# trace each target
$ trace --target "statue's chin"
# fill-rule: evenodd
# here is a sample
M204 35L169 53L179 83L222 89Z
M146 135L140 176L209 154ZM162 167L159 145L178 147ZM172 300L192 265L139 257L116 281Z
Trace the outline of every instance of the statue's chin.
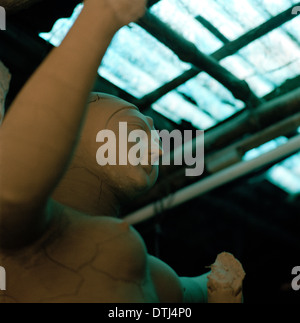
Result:
M43 1L41 0L0 0L0 6L4 7L7 11L9 13L13 13L23 9L25 9L38 2Z

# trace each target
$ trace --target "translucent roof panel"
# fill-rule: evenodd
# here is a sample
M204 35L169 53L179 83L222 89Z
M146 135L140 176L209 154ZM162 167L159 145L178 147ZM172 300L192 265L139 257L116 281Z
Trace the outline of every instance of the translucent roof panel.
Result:
M143 29L135 24L131 24L130 27L124 27L117 33L105 56L101 66L99 70L100 74L122 88L138 98L140 98L180 75L185 71L191 68L191 65L181 62L177 56L173 52Z
M201 15L208 20L224 34L229 39L235 39L270 18L272 14L277 14L297 2L289 0L272 1L268 0L221 1L204 0L200 3L196 0L161 0L151 8L152 13L156 15L184 37L196 44L199 49L206 53L211 53L220 48L223 43L194 18ZM140 98L175 78L191 67L190 64L181 62L175 54L136 24L132 24L121 29L116 35L104 58L98 73L135 97ZM225 59L220 63L239 78L247 81L257 96L261 97L269 93L286 80L300 74L300 54L298 26L299 22L295 19L289 23L251 44L235 55ZM40 35L45 39L58 46L82 9L82 5L78 5L70 19L59 19L50 33ZM180 87L181 91L198 103L201 90L198 92L192 89L199 83L198 78ZM216 119L222 121L222 116L231 116L231 109L227 104L223 104L220 108ZM230 36L222 27L222 23L231 31ZM222 97L218 99L213 98L210 102L224 101ZM209 105L209 98L205 102L205 107ZM206 94L210 98L210 94Z
M244 78L248 83L252 89L256 92L258 96L263 96L282 84L288 79L296 77L300 74L300 38L298 43L297 38L293 39L282 29L277 29L246 47L239 52L249 63L253 67L248 69L248 75L244 74ZM237 54L221 63L234 73L237 74ZM295 20L290 22L288 26L291 31L295 32L297 27L299 30L299 21ZM260 84L256 84L258 79L260 79Z
M187 38L191 40L195 39L195 44L199 43L199 47L205 51L205 46L201 38L202 34L197 34L201 29L193 22L181 23L186 21L186 16L191 14L194 18L199 15L209 21L226 37L230 40L234 40L247 32L263 23L269 19L271 15L276 15L286 10L298 1L296 0L220 0L161 0L153 7L152 12L156 13L162 20L168 23L175 29L180 32ZM196 27L194 31L188 30L191 24ZM204 33L203 38L206 39L206 33Z
M190 9L188 5L188 1L176 0L162 0L151 8L151 12L155 15L161 20L166 23L175 31L186 39L193 43L203 52L207 54L210 54L222 47L223 43L195 19L195 15Z
M179 19L176 24L176 19L182 16L181 11L185 14L189 13L195 16L200 15L209 21L230 40L236 39L250 29L257 26L265 20L263 16L256 11L249 3L251 1L229 0L217 0L213 1L209 0L162 0L151 9L158 14L163 20L168 22L172 27L183 29ZM201 39L201 34L197 36L199 39L200 47L203 48L203 43ZM176 7L178 11L172 9Z
M245 106L243 102L235 99L230 91L229 91L214 79L205 73L201 73L195 78L194 78L178 88L177 91L184 94L188 97L191 96L198 108L204 111L214 119L218 122L222 121L228 118L237 112Z
M153 109L158 112L164 115L173 121L179 124L183 121L189 122L197 128L203 130L205 130L217 124L216 120L200 109L195 105L189 102L181 95L176 91L174 91L169 93L162 98L153 105Z
M289 194L300 194L300 153L298 153L271 168L266 174L266 178L275 185L279 187L285 191ZM289 140L285 137L280 137L276 139L266 143L259 147L251 150L245 154L243 160L251 160L256 158L266 153L275 149L280 146L285 144ZM300 127L298 131L300 134Z
M41 32L40 37L46 40L55 46L59 46L62 41L76 20L78 16L82 10L83 6L83 4L79 4L75 9L71 17L70 18L60 19L55 23L52 29L49 33L42 33Z
M150 9L152 13L168 25L180 35L195 44L199 50L206 54L210 54L221 48L225 42L235 40L249 31L289 8L295 4L299 4L296 0L161 0ZM191 68L190 64L181 62L177 56L169 49L136 24L130 24L119 31L116 35L103 60L99 73L105 78L136 97L140 98L172 80L187 70ZM244 48L234 55L222 60L221 64L239 78L247 81L253 91L258 97L262 97L269 93L289 79L300 75L300 49L299 16ZM233 97L231 93L220 84L204 72L197 76L163 97L153 105L153 109L177 123L184 121L189 122L197 128L205 130L215 125L244 108L244 104ZM270 181L290 192L296 192L299 188L299 169L300 159L299 154L272 168L267 175ZM40 35L57 47L61 42L81 11L83 5L79 5L70 19L59 19L50 33ZM282 137L250 152L244 158L254 158L267 151L285 143L287 139ZM215 35L200 23L200 16L212 24L223 36Z
M267 177L269 181L278 186L284 190L289 194L300 194L300 152L280 164L275 166L267 173Z
M278 14L299 2L295 0L245 0L241 1L235 0L204 0L200 2L196 0L162 0L152 7L151 11L181 35L196 45L204 53L211 54L224 44L198 21L196 16L201 16L207 20L220 31L227 40L234 40ZM255 94L259 97L265 96L287 80L300 74L300 46L299 21L295 19L248 46L236 54L223 60L221 64L241 79L246 80Z
M289 140L285 137L280 137L268 142L264 144L257 148L255 148L249 151L244 155L243 159L247 161L252 160L266 153L271 151L284 144Z
M265 75L257 72L256 66L243 56L241 55L235 55L224 59L221 63L226 69L230 71L239 78L243 80L246 80L251 89L258 97L262 97L274 90L277 86L275 82L274 82L269 78Z
M135 24L131 24L122 28L115 36L105 56L99 69L99 74L136 97L140 98L180 75L185 71L191 68L191 65L180 61L178 57L173 52L143 29ZM61 42L75 21L82 9L82 5L79 5L75 10L71 18L58 20L50 33L44 33L39 35L57 47Z

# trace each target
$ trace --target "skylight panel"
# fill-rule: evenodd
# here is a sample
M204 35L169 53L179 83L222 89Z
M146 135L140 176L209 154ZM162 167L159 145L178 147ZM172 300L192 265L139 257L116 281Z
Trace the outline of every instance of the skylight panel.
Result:
M226 1L216 0L161 0L151 8L151 12L167 23L180 34L196 45L203 52L210 53L222 47L222 42L193 18L200 15L209 21L228 38L233 40L270 18L270 14L276 14L288 8L294 1L271 1L267 9L258 7L260 3L267 6L263 0L247 0L243 1L231 0ZM99 69L99 74L137 98L141 98L190 69L191 65L183 62L168 48L136 24L130 24L119 31L114 38L107 52ZM246 80L256 95L261 97L271 92L286 80L300 74L300 50L297 41L300 37L298 30L298 22L294 20L284 25L290 36L283 30L276 30L246 47L238 53L221 61L222 65L242 80ZM244 103L235 99L231 93L215 80L205 73L200 74L157 102L155 109L177 123L185 120L192 123L196 127L204 130L229 117L238 111L244 108ZM82 9L83 5L79 5L70 19L59 19L50 33L40 35L56 46L60 44Z
M200 15L210 22L222 33L230 40L234 40L246 32L262 23L266 20L264 16L253 8L250 1L242 1L232 0L228 1L218 0L214 1L208 0L176 0L180 3L185 5L194 16ZM168 1L173 1L171 0L161 0L162 3ZM159 6L158 2L157 6Z
M264 144L259 147L253 149L249 151L244 155L243 160L247 161L252 160L266 153L271 151L284 144L287 143L288 139L285 137L280 137L276 139L275 139Z
M191 68L191 65L181 62L177 56L169 49L136 24L131 24L131 26L122 28L116 35L109 48L104 58L101 66L99 70L100 74L112 81L117 76L121 81L117 83L122 88L138 98L140 98L180 75L185 71Z
M163 115L180 124L183 120L189 122L196 128L202 130L206 130L217 124L217 122L212 118L200 109L195 105L189 102L182 97L178 92L174 91L169 93L162 98L153 105L153 109Z
M282 163L273 167L267 174L267 179L285 191L289 194L299 194L300 192L300 152L288 159Z
M260 75L258 72L258 74L254 74L246 78L246 81L252 90L257 96L258 97L263 97L272 92L278 86L276 85L275 85L270 82L268 82L264 75Z
M242 0L244 1L236 0L229 0L225 1L221 0L215 0L216 2L222 9L224 16L236 22L242 29L241 33L238 37L252 29L253 29L265 22L267 19L267 17L258 11L256 9L253 5L253 1L249 0Z
M227 37L232 40L238 37L243 31L239 24L234 21L229 17L224 15L222 8L215 1L207 0L170 0L161 0L152 8L153 12L160 16L160 12L164 6L165 7L172 6L172 3L183 6L192 13L195 18L198 14L204 17L204 18L212 23ZM184 29L184 25L180 28ZM201 33L199 36L201 37Z
M300 21L299 17L287 22L284 26L284 30L290 33L297 43L300 44L300 40L299 25Z
M252 90L258 97L262 97L269 93L275 89L276 85L272 80L265 75L259 73L256 68L254 64L250 62L244 57L238 54L225 58L221 63L226 69L230 71L239 78L246 81Z
M120 87L124 90L137 97L140 98L180 75L185 71L191 68L191 65L180 61L178 57L173 52L143 29L134 23L128 26L123 27L115 36L107 52L99 69L99 74ZM56 22L51 32L40 34L40 36L57 47L62 41L74 23L82 9L82 4L76 7L72 17L65 19L61 19Z
M252 79L254 77L260 77L266 79L272 80L272 82L276 87L284 83L287 79L297 77L300 73L300 46L289 37L282 30L278 29L265 36L249 45L240 51L239 53L243 55L252 65L256 67L256 70L253 75L246 76L246 81L250 83L252 82L254 87L256 87ZM270 88L271 91L274 90Z
M113 50L111 50L108 55L106 55L99 69L99 74L119 87L125 90L134 96L139 97L143 96L143 94L147 93L151 90L156 89L161 83L149 75L143 70L139 68L119 53Z
M266 173L266 177L270 182L279 187L285 191L289 194L296 194L300 193L300 152L288 158L284 161L274 166ZM288 142L288 139L285 137L280 137L276 139L266 143L257 148L253 149L246 153L242 160L246 161L254 159L266 153L271 151L284 144Z
M218 39L199 22L193 17L195 17L186 4L185 1L177 0L161 0L160 2L151 8L151 12L155 15L162 21L166 23L175 31L184 38L188 40L197 46L201 51L205 53L210 54L216 51L221 47L222 47L223 43Z
M74 10L73 14L70 18L66 18L60 19L55 23L52 29L49 33L42 33L41 32L40 37L44 39L50 43L55 46L59 46L78 17L81 12L83 8L83 4L79 4Z
M292 6L294 4L298 3L298 0L251 0L251 2L255 5L257 9L262 8L273 16L275 16L286 10Z
M209 115L218 121L222 121L228 118L245 107L244 103L240 101L235 99L231 92L229 91L218 82L206 73L202 73L178 88L178 91L183 93L188 96L192 97L197 105L201 110L207 111L208 115Z

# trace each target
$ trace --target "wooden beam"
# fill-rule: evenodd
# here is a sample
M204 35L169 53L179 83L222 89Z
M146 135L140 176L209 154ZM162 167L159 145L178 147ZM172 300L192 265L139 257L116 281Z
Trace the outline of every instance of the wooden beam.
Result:
M300 83L300 75L296 77L291 79L286 80L282 85L278 87L273 91L265 96L264 99L264 100L269 101L277 97L285 94L294 90L298 88Z
M161 0L148 0L147 7L150 8L151 7L160 1Z
M267 128L273 126L277 123L284 131L291 126L292 127L297 125L299 115L300 99L300 87L289 93L262 105L256 109L258 119L263 127L262 131ZM205 155L207 156L236 142L239 137L240 140L245 139L244 144L251 148L253 145L251 138L246 139L249 135L257 132L257 129L253 123L249 121L250 112L247 110L240 114L238 118L233 119L221 126L207 132L205 136ZM170 166L160 166L161 175L158 184L144 197L135 201L135 208L137 209L149 204L160 199L164 196L181 189L199 180L199 178L185 177L185 166L176 166L171 164ZM270 139L270 132L265 140L259 139L259 143L264 143ZM294 114L296 118L292 118L280 124L282 120L293 116ZM268 131L273 132L272 127ZM257 140L256 136L252 138Z
M264 36L296 17L296 16L291 14L292 10L295 6L300 5L300 2L299 2L290 8L282 13L272 18L268 21L248 32L236 40L228 43L222 48L211 55L215 59L219 61L238 52L240 50L256 40ZM141 99L141 106L149 106L160 99L163 96L189 80L196 76L203 71L194 67L189 70L185 72L168 83L162 86L156 90L150 93Z
M206 158L206 163L207 169L209 173L214 173L226 168L236 163L241 161L245 153L249 151L254 148L258 147L269 141L273 140L281 136L289 136L294 134L300 126L300 112L299 112L263 130L258 132L251 136L247 137L212 154L209 154Z
M203 17L199 15L194 18L199 22L207 29L216 37L220 40L225 44L229 43L231 41L223 35L214 25Z
M218 127L211 131L207 132L205 148L210 151L222 148L237 139L248 134L254 133L258 130L255 124L249 118L250 114L249 111L245 111L237 117L226 123L220 127ZM300 103L300 87L297 89L285 95L279 97L273 100L263 104L257 108L256 113L257 117L262 128L263 129L287 117L291 116L299 111Z
M207 29L217 38L225 44L231 43L230 42L230 40L217 29L211 22L207 21L204 17L200 16L197 16L195 19L198 21ZM256 68L255 64L249 61L249 59L244 56L240 53L237 53L238 56L252 68L255 70ZM262 77L266 82L270 82L270 80L266 77L263 74Z
M239 79L229 71L219 64L217 60L213 56L209 56L203 53L191 42L187 40L159 19L154 15L147 11L144 17L138 21L138 24L156 38L168 47L183 61L193 64L198 70L199 73L201 69L206 72L222 84L238 99L252 105L250 106L256 106L261 102L251 90L247 83Z

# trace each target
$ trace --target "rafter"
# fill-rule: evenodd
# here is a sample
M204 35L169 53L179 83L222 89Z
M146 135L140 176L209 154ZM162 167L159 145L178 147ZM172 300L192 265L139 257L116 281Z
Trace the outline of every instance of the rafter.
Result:
M146 15L138 21L138 24L163 43L173 51L181 60L192 64L200 71L202 69L222 84L238 99L252 106L256 106L261 103L245 81L239 79L229 71L221 65L218 62L213 56L209 56L203 53L191 42L184 38L154 15L147 11Z
M260 130L263 131L277 124L276 131L282 129L286 132L286 129L296 128L297 123L299 120L297 113L299 113L300 99L300 88L293 91L264 104L257 108L257 116L263 128ZM244 138L248 135L257 133L257 127L251 122L249 117L250 113L246 110L237 117L212 130L207 132L205 138L205 152L206 158L213 153L234 143L239 138ZM192 183L198 178L185 177L185 170L183 166L176 166L173 164L168 166L161 166L161 180L151 192L145 197L135 203L138 208L159 199L167 193L178 190ZM250 146L249 142L253 143L253 139L245 139L244 144ZM277 132L278 136L283 135L283 133ZM285 119L282 126L280 123ZM271 128L273 134L274 128ZM266 141L269 139L266 136ZM192 155L195 156L195 151ZM294 118L290 118L294 115Z
M299 2L293 6L282 13L272 18L266 22L250 31L234 41L228 43L222 48L211 55L215 60L220 61L229 56L233 55L243 48L247 46L251 43L278 28L287 22L295 18L295 16L291 14L292 10L295 6L300 5L300 2ZM149 106L160 99L164 95L196 76L204 71L194 67L189 70L185 72L168 83L165 84L156 90L150 93L141 99L141 106Z

